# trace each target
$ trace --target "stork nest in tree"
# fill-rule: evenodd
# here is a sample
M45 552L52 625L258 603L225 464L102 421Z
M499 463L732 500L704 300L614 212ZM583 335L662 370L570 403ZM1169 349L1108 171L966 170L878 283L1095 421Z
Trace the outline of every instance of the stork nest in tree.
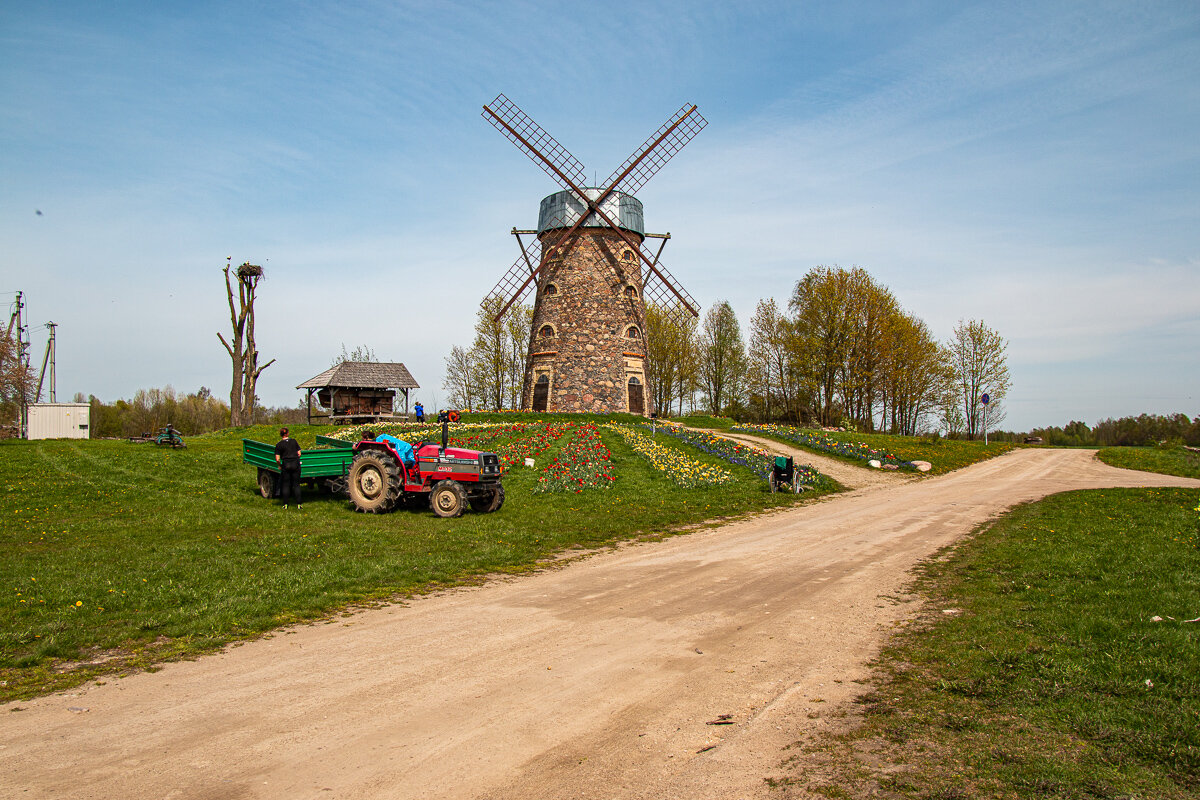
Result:
M252 264L246 262L238 267L237 274L239 278L262 277L265 272L261 266Z

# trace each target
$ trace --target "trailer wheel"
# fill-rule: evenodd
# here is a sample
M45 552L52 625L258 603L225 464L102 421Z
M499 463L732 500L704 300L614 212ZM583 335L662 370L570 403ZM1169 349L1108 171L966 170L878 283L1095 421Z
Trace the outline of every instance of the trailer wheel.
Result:
M480 494L475 496L470 499L470 505L473 512L480 513L491 513L499 510L503 505L505 497L503 486L498 485Z
M257 481L260 493L265 498L270 499L276 496L276 474L263 468L258 469Z
M385 513L393 509L402 491L400 479L400 468L391 457L377 450L367 450L356 455L352 463L348 477L350 499L358 510L367 513Z
M467 495L461 484L453 480L443 480L436 484L431 493L430 504L433 511L438 517L449 518L461 516L468 504Z

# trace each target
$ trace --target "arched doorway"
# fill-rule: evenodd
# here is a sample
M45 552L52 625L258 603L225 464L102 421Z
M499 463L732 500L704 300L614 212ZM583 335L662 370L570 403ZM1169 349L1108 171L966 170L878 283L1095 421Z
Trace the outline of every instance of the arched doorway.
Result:
M641 380L636 376L630 376L628 383L628 409L631 414L643 415L645 411L645 404L643 386Z
M548 396L550 382L548 373L541 373L536 379L533 393L532 410L535 412L547 412Z

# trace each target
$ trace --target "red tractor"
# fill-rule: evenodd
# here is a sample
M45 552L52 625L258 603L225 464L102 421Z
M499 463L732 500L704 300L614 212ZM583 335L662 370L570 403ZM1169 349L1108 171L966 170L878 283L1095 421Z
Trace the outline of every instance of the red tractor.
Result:
M499 458L493 453L448 447L448 426L443 424L441 444L420 442L414 446L415 464L406 465L392 445L382 441L363 440L354 445L354 454L347 478L350 499L360 512L386 513L403 504L410 504L426 495L433 512L441 517L459 517L469 505L474 512L487 513L499 510L505 501Z

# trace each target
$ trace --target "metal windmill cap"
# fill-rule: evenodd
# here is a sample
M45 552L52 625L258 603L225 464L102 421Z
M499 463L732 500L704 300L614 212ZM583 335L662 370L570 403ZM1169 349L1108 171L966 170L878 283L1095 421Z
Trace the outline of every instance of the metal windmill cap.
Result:
M543 198L540 204L538 234L549 230L572 227L588 207L572 190L563 190ZM614 190L600 204L600 210L621 228L644 237L645 233L642 203L632 195ZM595 214L589 214L582 227L607 227L606 223ZM601 195L602 189L584 186L583 192L593 201Z

